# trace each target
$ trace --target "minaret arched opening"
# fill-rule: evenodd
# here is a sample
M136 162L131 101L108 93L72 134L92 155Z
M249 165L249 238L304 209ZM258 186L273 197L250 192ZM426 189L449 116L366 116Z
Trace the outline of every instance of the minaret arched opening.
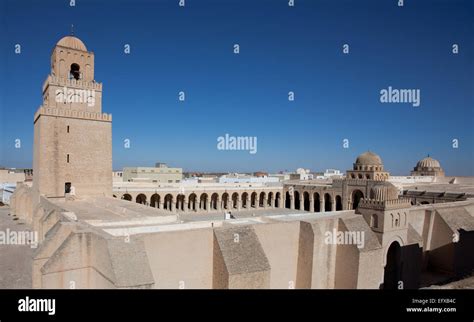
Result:
M80 78L80 74L81 74L80 70L80 66L78 64L74 63L70 65L70 79L75 78L73 79L79 80Z

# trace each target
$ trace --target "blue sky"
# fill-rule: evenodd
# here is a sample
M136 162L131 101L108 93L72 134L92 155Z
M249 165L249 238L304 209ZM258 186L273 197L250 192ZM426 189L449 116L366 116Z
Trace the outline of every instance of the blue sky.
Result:
M474 175L474 6L472 0L405 0L405 7L397 7L397 0L296 0L296 7L288 7L287 0L186 0L186 7L180 8L177 0L76 0L76 7L69 7L69 1L0 0L1 49L0 54L0 165L11 167L32 167L33 115L41 103L41 87L50 70L50 55L53 47L61 37L70 33L70 25L74 24L75 33L95 55L95 79L103 84L103 111L113 115L113 165L115 170L127 166L148 166L160 161L192 171L276 171L303 167L318 171L327 168L350 169L357 155L369 149L382 157L386 169L393 174L408 174L418 160L429 154L440 161L449 175ZM380 104L380 90L389 87L404 89L421 89L421 105L416 108L409 104ZM257 136L259 152L217 150L217 137L227 134L238 136ZM186 102L178 102L178 93L182 89L186 94ZM342 54L342 45L347 43L351 47L348 55ZM22 44L22 54L14 54L14 44ZM131 44L131 55L123 54L124 44ZM295 91L295 102L288 101L288 91ZM455 56L451 50L454 43L459 44L459 53ZM240 55L233 54L234 43L240 44ZM123 139L130 139L131 149L124 149ZM459 139L459 148L452 148L452 139ZM18 137L23 146L16 150L14 143ZM349 139L349 149L343 149L343 139Z

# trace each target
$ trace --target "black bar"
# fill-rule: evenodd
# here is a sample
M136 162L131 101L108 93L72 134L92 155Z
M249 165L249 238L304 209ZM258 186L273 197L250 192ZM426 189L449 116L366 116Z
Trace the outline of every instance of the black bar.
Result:
M331 320L443 320L452 321L456 320L473 321L474 290L414 290L392 291L370 290L186 290L1 290L0 295L0 321L27 320L125 320L136 321L148 319L195 320L203 319L210 320L256 319L261 320L315 320L323 318ZM55 299L55 315L50 315L46 312L19 312L19 299ZM444 309L455 308L456 312L407 312L407 308L419 308L424 309L428 307ZM419 302L427 299L425 305Z

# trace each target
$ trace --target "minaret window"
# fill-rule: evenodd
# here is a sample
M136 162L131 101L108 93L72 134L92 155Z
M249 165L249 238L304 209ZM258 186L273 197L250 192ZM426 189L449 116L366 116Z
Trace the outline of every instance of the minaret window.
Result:
M65 185L65 192L66 194L71 192L71 182L66 182Z
M371 224L372 228L378 228L378 218L376 214L373 214L371 217Z
M74 79L79 80L80 78L80 74L81 74L80 70L80 66L78 64L74 63L72 65L71 63L70 75L70 79Z

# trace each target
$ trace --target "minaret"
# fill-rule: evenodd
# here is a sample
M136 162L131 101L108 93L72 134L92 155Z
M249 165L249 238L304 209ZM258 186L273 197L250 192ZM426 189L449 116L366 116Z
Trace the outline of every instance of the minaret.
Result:
M94 81L94 53L88 50L81 40L73 36L65 36L57 43L53 50L51 58L51 71L43 85L43 103L39 108L34 117L34 156L33 165L34 171L33 186L39 193L48 197L63 197L72 193L79 197L89 195L112 195L112 116L102 112L102 84Z

